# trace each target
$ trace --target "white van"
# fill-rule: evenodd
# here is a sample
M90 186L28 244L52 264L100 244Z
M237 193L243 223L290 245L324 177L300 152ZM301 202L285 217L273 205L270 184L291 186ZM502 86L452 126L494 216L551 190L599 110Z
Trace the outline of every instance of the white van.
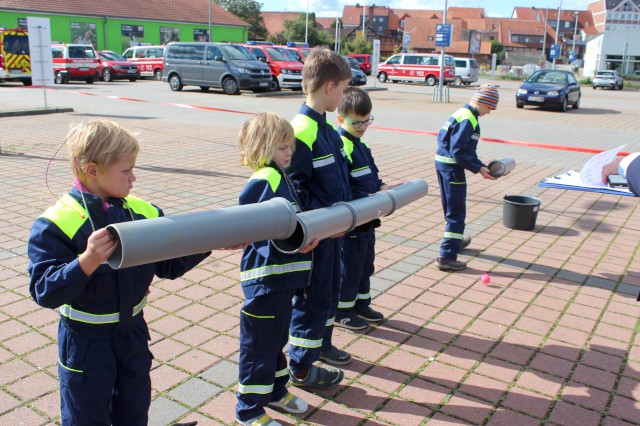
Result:
M478 82L478 72L479 68L478 64L476 60L472 58L463 58L455 57L455 79L454 84L458 86L463 84L468 85L474 82Z

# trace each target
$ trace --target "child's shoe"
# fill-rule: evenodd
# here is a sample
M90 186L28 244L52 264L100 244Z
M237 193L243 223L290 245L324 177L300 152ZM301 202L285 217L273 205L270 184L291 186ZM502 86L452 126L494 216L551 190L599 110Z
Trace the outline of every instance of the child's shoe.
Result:
M372 309L371 307L367 306L362 308L356 308L355 312L356 312L357 316L367 321L372 322L378 322L384 319L384 315L381 313Z
M368 323L353 312L348 311L344 311L338 310L335 319L334 326L348 329L353 330L360 330L364 329L368 327Z
M282 426L282 424L272 419L267 413L262 415L246 421L242 421L236 418L236 422L241 425L246 426Z
M292 385L300 387L330 388L340 383L344 377L344 372L341 370L336 368L330 367L323 368L315 366L311 366L311 367L306 378L302 379L297 378L291 371L289 381Z
M269 406L281 409L289 413L296 414L300 414L306 412L308 408L307 402L289 392L285 396L278 401L270 402Z
M450 259L446 259L439 256L436 261L436 266L442 271L460 271L465 269L467 265L463 262L456 260Z
M336 365L345 365L351 362L351 355L345 351L341 350L334 346L332 346L329 350L321 352L319 358L323 361L329 364Z

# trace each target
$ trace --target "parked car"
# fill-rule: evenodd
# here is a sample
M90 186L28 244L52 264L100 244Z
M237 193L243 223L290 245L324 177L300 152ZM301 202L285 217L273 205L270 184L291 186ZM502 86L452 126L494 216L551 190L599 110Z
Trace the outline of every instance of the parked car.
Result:
M98 69L98 74L101 81L110 82L116 79L127 79L134 83L140 76L140 72L137 65L130 62L116 52L110 51L99 51L98 54L100 62Z
M619 89L623 89L624 83L622 76L615 70L604 70L602 71L597 71L595 76L592 82L592 87L594 90L598 87L602 88L607 87L615 90Z
M478 72L479 68L478 64L476 60L472 58L459 58L454 58L455 64L455 77L454 84L458 86L463 84L468 85L474 82L478 82Z
M401 53L391 56L386 62L379 64L377 78L382 83L389 81L396 82L400 81L419 82L423 82L430 86L434 86L438 81L440 77L440 55L432 54L408 53ZM445 55L443 84L455 82L455 59L451 56Z
M569 105L573 105L573 109L578 109L580 104L581 94L580 85L573 74L569 71L553 70L541 70L536 72L523 83L517 91L516 96L516 104L517 108L522 108L526 105L533 105L547 107L554 107L559 108L562 112L566 111Z
M302 86L302 76L303 64L297 61L292 59L281 51L270 45L259 45L246 43L246 46L253 55L259 60L267 64L271 71L272 77L272 81L269 89L273 91L278 91L282 88L286 88L294 90L300 90Z
M348 63L351 69L352 77L351 82L350 80L349 85L354 86L359 86L366 85L367 81L367 77L365 73L361 71L359 62L355 58L343 56L344 60Z
M54 79L56 84L66 84L71 80L80 80L84 81L88 84L92 84L98 77L97 71L100 61L96 51L91 45L75 44L67 44L53 43L51 46L52 52Z
M372 55L368 54L349 54L346 56L355 58L359 63L361 69L366 75L370 75L372 72Z
M163 73L163 66L164 46L160 45L154 46L148 46L132 46L123 52L122 56L127 60L135 63L139 68L141 77L152 77L157 80L161 80Z
M171 90L176 91L182 90L183 86L190 85L199 86L202 91L206 91L212 87L221 88L227 95L237 95L242 90L264 91L268 90L272 80L271 72L268 66L257 59L245 46L227 43L197 42L172 42L167 45L164 60L164 73L161 81L168 83Z

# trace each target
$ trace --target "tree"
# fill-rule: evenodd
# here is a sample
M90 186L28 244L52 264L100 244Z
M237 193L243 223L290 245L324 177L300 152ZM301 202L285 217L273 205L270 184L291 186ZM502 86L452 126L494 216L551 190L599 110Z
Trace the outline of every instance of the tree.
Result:
M309 46L326 45L332 46L334 44L334 40L332 36L326 32L317 30L315 26L315 13L310 13L308 20L309 25L306 31L307 35L307 41ZM302 42L305 40L306 14L301 13L296 20L288 20L284 21L285 35L288 41Z
M355 39L351 41L347 40L343 43L342 47L342 51L344 54L357 53L367 54L371 54L373 49L372 44L365 39L362 35L358 35Z
M277 45L285 45L288 40L287 39L285 35L284 31L282 31L275 34L270 35L267 40Z
M268 34L261 12L262 4L255 0L214 0L217 4L221 6L231 13L237 16L251 25L248 32L248 39L253 40L264 40L267 38Z
M497 57L497 64L499 65L506 55L506 53L503 46L500 42L496 40L492 40L491 43L491 54L496 53Z

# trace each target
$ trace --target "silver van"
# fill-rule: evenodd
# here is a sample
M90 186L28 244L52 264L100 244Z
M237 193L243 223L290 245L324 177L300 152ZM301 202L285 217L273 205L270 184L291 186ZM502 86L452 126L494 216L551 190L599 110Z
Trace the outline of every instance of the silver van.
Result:
M468 85L474 82L478 82L478 72L479 68L478 64L476 60L472 58L463 58L455 57L455 79L454 84L458 86L463 84Z
M165 47L164 58L164 71L162 77L162 82L168 82L172 91L180 91L185 85L192 85L199 86L204 92L212 87L221 88L226 94L235 95L241 90L251 90L255 92L268 90L271 83L271 73L269 67L255 58L246 47L240 45L225 43L199 42L172 42Z

